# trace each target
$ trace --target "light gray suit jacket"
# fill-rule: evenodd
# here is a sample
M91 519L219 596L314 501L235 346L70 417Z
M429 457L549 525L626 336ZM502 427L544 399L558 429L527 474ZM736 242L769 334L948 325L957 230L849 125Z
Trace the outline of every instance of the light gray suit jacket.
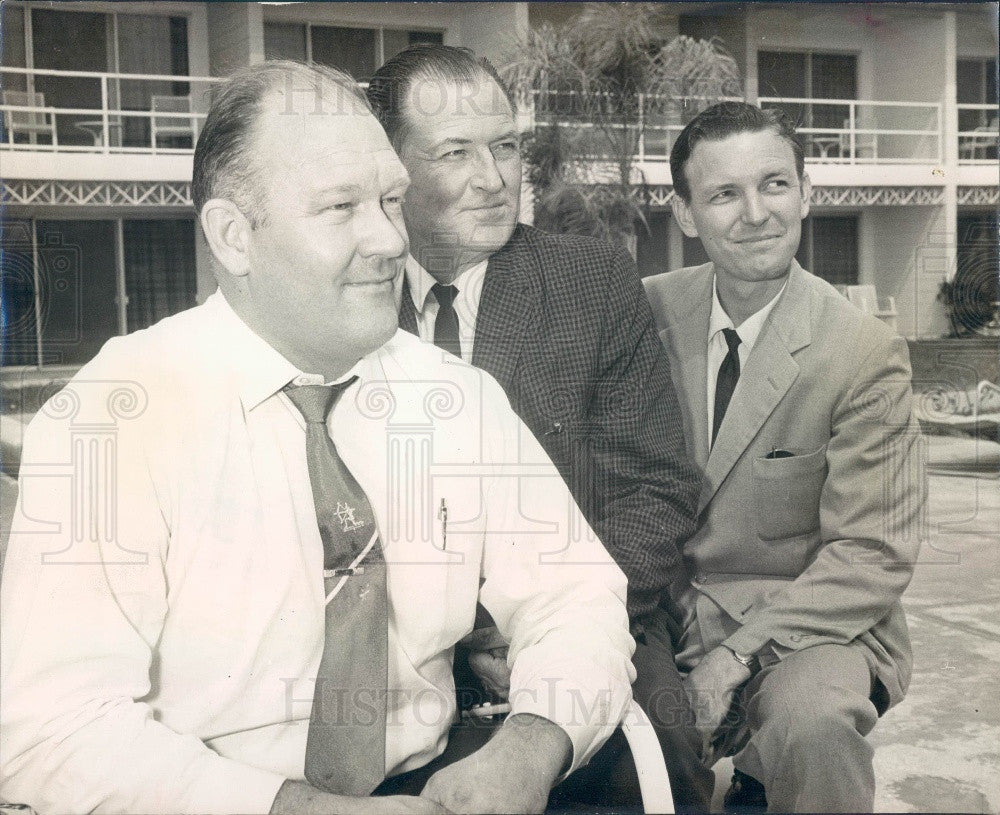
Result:
M788 283L749 356L711 452L708 441L706 393L708 328L714 276L712 263L646 278L645 283L681 402L689 455L703 473L698 530L684 548L699 626L706 650L722 642L741 653L754 652L771 643L780 654L826 642L863 647L885 690L874 699L881 711L902 699L909 682L912 657L900 596L910 580L919 545L926 491L919 431L913 415L907 344L875 318L860 312L827 283L806 272L794 260ZM774 448L795 454L785 458L766 458ZM674 598L693 595L683 585L671 590Z

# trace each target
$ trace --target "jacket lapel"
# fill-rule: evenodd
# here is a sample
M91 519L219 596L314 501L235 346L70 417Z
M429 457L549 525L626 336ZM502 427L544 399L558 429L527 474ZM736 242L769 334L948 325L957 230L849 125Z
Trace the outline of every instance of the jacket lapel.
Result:
M743 370L715 442L707 458L699 504L699 513L708 504L738 460L758 433L798 376L799 368L792 355L811 342L810 306L809 293L802 270L794 260L788 283L784 293L765 323Z
M490 258L484 280L477 317L473 352L473 364L491 373L506 391L511 385L525 338L537 323L536 316L540 308L539 295L534 291L524 270L531 261L531 251L519 224L507 244Z
M667 304L673 313L666 330L670 335L670 347L675 348L676 359L671 360L674 379L680 383L680 394L690 412L690 433L689 448L699 470L704 470L708 458L707 419L707 391L706 382L708 326L712 300L711 285L714 278L711 266L706 266L705 271L695 282Z

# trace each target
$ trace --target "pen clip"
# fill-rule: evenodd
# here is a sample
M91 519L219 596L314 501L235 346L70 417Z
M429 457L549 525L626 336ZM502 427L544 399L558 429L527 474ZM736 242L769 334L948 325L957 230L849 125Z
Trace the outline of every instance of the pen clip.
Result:
M447 530L448 510L446 500L443 496L440 501L438 513L438 518L441 522L441 529L442 551L446 550L447 546Z

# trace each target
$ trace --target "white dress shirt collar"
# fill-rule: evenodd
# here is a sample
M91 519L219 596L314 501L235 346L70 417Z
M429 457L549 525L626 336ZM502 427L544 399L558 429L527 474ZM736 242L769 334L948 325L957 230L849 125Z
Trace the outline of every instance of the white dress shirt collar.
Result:
M765 322L787 286L787 279L782 287L773 299L758 311L745 320L737 329L721 304L718 295L716 282L713 278L713 299L710 317L708 335L709 345L717 335L725 328L735 328L741 340L741 348L745 347L748 355L754 346Z
M476 321L488 264L488 258L462 272L452 283L459 291L453 303L459 322L459 338L463 361L471 364ZM414 307L419 337L428 342L434 342L434 327L438 306L436 298L428 296L436 280L411 254L406 261L405 272Z
M213 316L219 337L216 348L225 354L227 367L237 379L240 398L245 412L251 411L292 381L296 385L318 384L334 384L345 381L354 376L365 378L365 372L373 360L373 354L364 357L349 371L333 382L327 383L322 375L302 372L247 325L233 309L221 292L217 291L206 300L205 307Z

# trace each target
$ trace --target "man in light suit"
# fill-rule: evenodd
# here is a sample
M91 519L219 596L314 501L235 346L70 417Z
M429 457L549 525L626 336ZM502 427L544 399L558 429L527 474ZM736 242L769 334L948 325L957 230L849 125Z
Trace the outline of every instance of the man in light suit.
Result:
M774 811L871 811L874 797L872 749L865 738L883 712L904 696L911 672L911 652L900 596L912 575L924 498L918 429L911 412L910 368L906 343L873 317L861 313L828 284L803 270L794 259L810 195L801 142L783 113L729 101L705 110L682 131L671 153L675 216L686 236L700 238L712 262L648 278L645 282L681 399L689 452L703 473L698 530L683 548L690 575L671 589L671 602L684 623L677 656L705 741L706 757L735 751L736 774L726 805L768 805Z
M712 777L698 761L698 734L685 725L687 700L674 666L669 632L672 623L659 607L660 596L681 569L678 547L693 531L698 478L686 457L677 397L635 265L625 251L589 238L548 234L518 222L521 187L519 136L509 92L491 64L467 49L421 44L392 57L372 78L367 96L412 179L402 208L411 244L402 294L400 326L488 371L501 383L514 408L559 469L588 520L628 578L628 609L638 644L635 661L639 676L633 692L644 707L655 694L658 709L649 711L660 732L678 807L708 808ZM481 641L499 648L473 650L472 665L492 690L502 692L507 673L502 643Z

